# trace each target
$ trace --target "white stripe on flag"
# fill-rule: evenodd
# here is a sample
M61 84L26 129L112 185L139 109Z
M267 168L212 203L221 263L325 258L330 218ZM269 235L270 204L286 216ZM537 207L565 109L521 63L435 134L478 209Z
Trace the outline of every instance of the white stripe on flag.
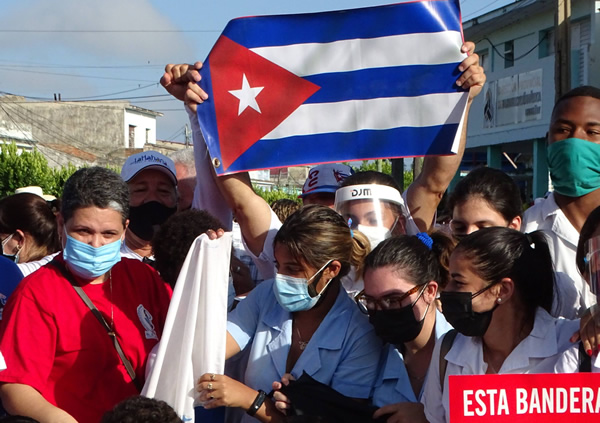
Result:
M460 63L466 56L459 51L463 42L460 32L452 31L446 31L437 33L417 33L376 38L372 39L360 39L342 40L329 43L311 43L282 46L253 48L252 51L272 62L301 77L325 73L344 72L363 69L413 65L430 65L452 63Z
M375 130L382 130L400 127L426 127L447 124L456 124L460 122L465 107L458 107L464 92L444 94L433 94L416 97L399 97L362 100L355 100L333 103L306 104L299 107L277 127L261 139L279 139L294 136L340 132L344 133L370 129Z

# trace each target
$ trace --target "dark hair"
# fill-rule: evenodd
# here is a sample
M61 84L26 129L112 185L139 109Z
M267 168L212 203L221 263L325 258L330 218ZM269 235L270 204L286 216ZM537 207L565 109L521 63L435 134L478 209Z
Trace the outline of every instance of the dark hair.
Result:
M171 406L163 401L141 396L134 396L124 400L115 406L114 409L104 414L101 423L181 423L182 421L177 415Z
M362 172L358 172L354 174L347 177L342 183L339 187L344 187L356 185L371 184L383 185L392 187L401 192L401 190L398 184L392 176L380 172L374 171L364 171Z
M190 209L185 211L177 212L168 218L159 228L152 241L153 253L155 260L155 268L159 273L165 282L169 283L173 288L175 284L188 252L194 240L200 235L211 229L215 231L223 227L220 221L207 212L203 210Z
M472 233L460 241L453 254L461 253L471 262L476 273L489 284L497 282L504 278L509 278L513 280L516 290L528 316L533 319L537 307L541 307L550 313L552 308L554 291L554 274L552 260L545 236L540 230L527 234L506 227L488 227Z
M291 254L298 262L305 263L317 269L321 268L327 261L332 259L340 261L342 267L336 279L340 279L349 272L351 265L354 265L359 273L364 259L370 249L369 241L364 235L357 231L352 234L350 229L342 216L330 208L319 205L306 205L287 218L277 233L274 239L274 245L281 244L286 246Z
M486 167L480 167L469 172L456 186L449 198L447 207L450 215L453 215L453 211L456 206L463 203L472 197L479 197L485 201L509 223L517 216L522 216L522 207L521 196L519 188L512 178L502 171L497 169Z
M389 238L379 244L365 259L364 270L373 269L389 266L393 266L395 271L400 273L409 281L417 285L425 284L430 281L435 281L442 287L447 284L448 273L447 269L449 257L455 244L448 236L440 232L436 232L431 235L433 242L431 251L417 236L402 235ZM445 268L441 261L445 262Z
M0 200L0 233L7 234L12 234L18 229L31 236L35 244L30 249L27 260L32 261L38 260L61 249L57 228L57 223L56 218L45 199L35 194L27 193L20 193L12 195Z
M566 100L570 99L574 97L591 97L600 100L600 89L593 86L586 85L584 86L580 86L572 89L560 97L556 102L552 111L552 115L553 115L559 104Z
M388 186L393 188L402 194L402 192L398 184L392 176L376 171L365 171L361 172L358 172L347 177L339 187L344 187L356 185L371 184ZM406 219L401 208L398 204L385 202L387 205L391 207L393 211L396 215Z
M283 198L274 201L269 205L273 211L279 218L280 222L284 222L291 214L298 210L302 206L299 202L291 200L292 199Z
M586 244L600 225L600 207L598 207L590 213L581 229L576 252L576 262L579 272L583 275L586 269L586 264L584 260L586 253Z
M69 220L77 209L88 207L97 207L103 209L113 209L121 214L123 223L127 220L129 213L129 191L127 185L118 174L111 170L101 167L90 167L77 170L65 183L62 196L61 213L65 222Z

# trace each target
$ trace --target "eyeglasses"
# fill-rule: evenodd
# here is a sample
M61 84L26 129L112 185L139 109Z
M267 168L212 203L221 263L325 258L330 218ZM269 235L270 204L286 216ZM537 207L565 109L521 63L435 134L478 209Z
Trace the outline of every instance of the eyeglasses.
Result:
M382 310L398 309L402 307L402 301L406 298L415 293L421 288L423 291L428 284L426 282L425 284L417 285L405 293L401 295L392 294L379 299L375 299L367 295L362 290L356 297L356 301L361 311L366 314L377 310L377 307Z

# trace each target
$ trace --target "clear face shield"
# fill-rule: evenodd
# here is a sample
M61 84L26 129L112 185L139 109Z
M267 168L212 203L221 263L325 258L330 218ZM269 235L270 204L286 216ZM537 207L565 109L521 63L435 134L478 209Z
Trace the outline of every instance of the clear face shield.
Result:
M594 236L586 242L586 253L584 259L586 265L585 278L589 284L592 292L598 298L600 291L600 236Z
M405 233L404 222L405 205L401 195L398 190L388 186L371 184L367 185L356 185L340 188L336 191L335 210L342 215L352 229L356 229L366 235L371 242L372 250L380 242L388 238L394 233Z

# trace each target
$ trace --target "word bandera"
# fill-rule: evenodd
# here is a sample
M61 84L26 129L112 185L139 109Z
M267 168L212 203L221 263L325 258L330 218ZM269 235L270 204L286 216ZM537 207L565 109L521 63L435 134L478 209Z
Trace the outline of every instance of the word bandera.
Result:
M480 416L503 416L529 414L571 414L600 413L600 387L596 388L584 386L573 386L568 388L560 387L546 387L520 388L516 387L511 389L472 389L463 391L463 415L467 417Z

